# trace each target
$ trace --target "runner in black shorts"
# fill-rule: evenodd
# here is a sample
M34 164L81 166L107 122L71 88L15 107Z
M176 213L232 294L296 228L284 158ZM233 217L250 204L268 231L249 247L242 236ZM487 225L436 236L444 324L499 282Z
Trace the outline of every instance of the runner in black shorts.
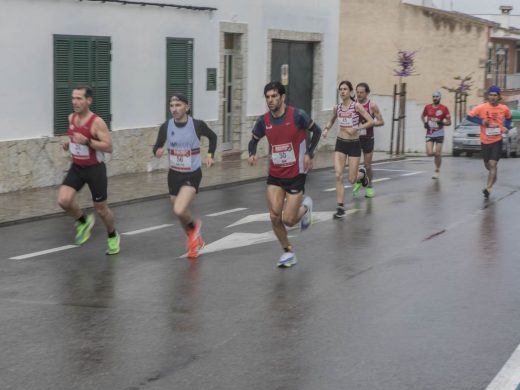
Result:
M329 130L338 118L339 124L339 128L334 156L334 160L336 179L336 190L337 210L333 215L333 219L339 219L345 216L343 173L347 159L348 157L348 180L353 186L359 179L366 188L369 182L365 168L359 168L361 152L361 146L359 140L359 132L373 126L374 122L372 118L366 111L361 104L354 101L352 96L353 90L353 85L347 80L340 82L338 88L342 103L333 107L333 113L332 117L325 126L323 132L323 137L327 136ZM360 118L364 118L366 122L360 125Z
M425 139L426 145L426 154L429 156L434 156L435 171L431 179L438 179L440 174L440 170L442 159L442 148L445 134L444 127L451 125L451 117L448 108L444 105L440 103L441 99L441 95L440 91L434 91L432 94L432 104L428 104L425 106L421 115L421 120L424 124L424 128L426 129L426 135Z
M197 258L200 250L205 245L200 233L201 223L199 219L194 220L189 207L198 192L202 176L201 169L200 140L202 136L209 138L209 146L206 165L209 169L214 163L213 157L216 149L217 137L204 121L195 119L188 115L190 107L188 99L182 94L174 94L170 100L170 111L173 117L161 125L153 151L155 156L160 157L166 152L169 157L168 185L173 212L177 216L183 227L187 236L187 258Z
M375 197L375 191L373 187L373 171L372 167L374 144L374 127L379 127L384 125L384 121L378 106L378 105L367 97L370 92L370 89L367 83L363 82L356 85L356 94L358 103L360 103L374 120L374 126L366 129L365 131L361 130L359 133L360 144L363 152L364 167L367 174L369 183L366 188L365 197L370 198ZM353 186L353 192L354 196L358 196L362 185L361 181L357 181ZM364 123L364 119L361 119L361 123Z
M87 183L91 192L95 211L101 218L106 227L108 233L106 254L111 255L119 253L120 249L120 237L115 228L113 214L107 204L107 180L106 167L104 163L104 153L112 153L112 140L106 124L103 119L89 110L93 99L93 90L87 86L81 86L72 90L72 103L74 111L69 117L68 141L63 143L63 149L71 152L72 164L59 190L58 197L58 203L64 210L76 220L76 230L75 243L80 246L89 239L95 220L92 214L86 215L82 212L76 199L77 192Z
M315 149L321 136L321 130L304 111L285 104L285 88L280 82L276 81L267 84L264 88L264 94L269 111L258 117L252 132L252 137L248 147L249 155L248 163L254 166L257 162L256 154L258 141L265 135L271 148L271 159L269 167L269 175L267 181L266 196L273 230L284 251L278 261L277 266L281 268L289 268L298 262L288 239L286 226L293 226L299 222L302 230L308 229L312 221L312 199L308 196L304 196L306 175L312 167L312 161ZM308 132L312 132L312 138L307 142Z
M491 86L488 90L487 94L488 102L478 105L471 110L466 117L469 120L480 125L480 138L482 149L482 155L486 169L488 170L488 176L486 186L482 191L486 200L490 196L493 186L497 179L497 168L502 150L502 144L503 134L507 132L512 126L512 114L510 109L505 105L500 103L501 97L501 89L497 86Z

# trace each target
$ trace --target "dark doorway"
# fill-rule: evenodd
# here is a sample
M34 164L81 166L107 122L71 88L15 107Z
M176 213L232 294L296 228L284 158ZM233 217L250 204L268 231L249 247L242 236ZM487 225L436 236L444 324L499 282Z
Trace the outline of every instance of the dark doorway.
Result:
M274 81L279 80L285 85L287 92L286 102L291 105L304 110L311 116L312 102L313 72L313 43L278 40L272 40L272 46L271 69L271 79Z

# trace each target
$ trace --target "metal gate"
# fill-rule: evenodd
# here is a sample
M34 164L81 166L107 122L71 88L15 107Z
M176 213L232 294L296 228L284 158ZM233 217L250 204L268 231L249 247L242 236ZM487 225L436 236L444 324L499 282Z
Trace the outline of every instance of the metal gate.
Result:
M286 102L291 105L304 110L311 116L312 102L313 72L313 43L307 42L288 41L280 40L273 40L272 45L271 68L271 80L276 81L280 81L285 85L287 93Z

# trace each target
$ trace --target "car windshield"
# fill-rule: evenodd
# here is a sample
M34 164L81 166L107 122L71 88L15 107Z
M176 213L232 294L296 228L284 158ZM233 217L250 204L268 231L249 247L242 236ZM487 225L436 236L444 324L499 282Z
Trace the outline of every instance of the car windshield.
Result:
M477 126L479 125L470 121L465 118L460 122L460 124L458 125L463 126Z

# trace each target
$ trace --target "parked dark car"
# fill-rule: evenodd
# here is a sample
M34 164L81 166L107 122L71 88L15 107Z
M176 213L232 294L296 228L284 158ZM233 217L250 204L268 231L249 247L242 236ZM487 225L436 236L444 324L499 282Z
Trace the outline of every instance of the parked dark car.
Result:
M456 126L453 136L453 147L452 152L453 156L459 156L464 152L467 156L471 156L475 152L481 152L480 131L480 126L463 118L461 123ZM502 157L516 157L518 150L518 135L517 128L513 127L504 136L502 142Z

